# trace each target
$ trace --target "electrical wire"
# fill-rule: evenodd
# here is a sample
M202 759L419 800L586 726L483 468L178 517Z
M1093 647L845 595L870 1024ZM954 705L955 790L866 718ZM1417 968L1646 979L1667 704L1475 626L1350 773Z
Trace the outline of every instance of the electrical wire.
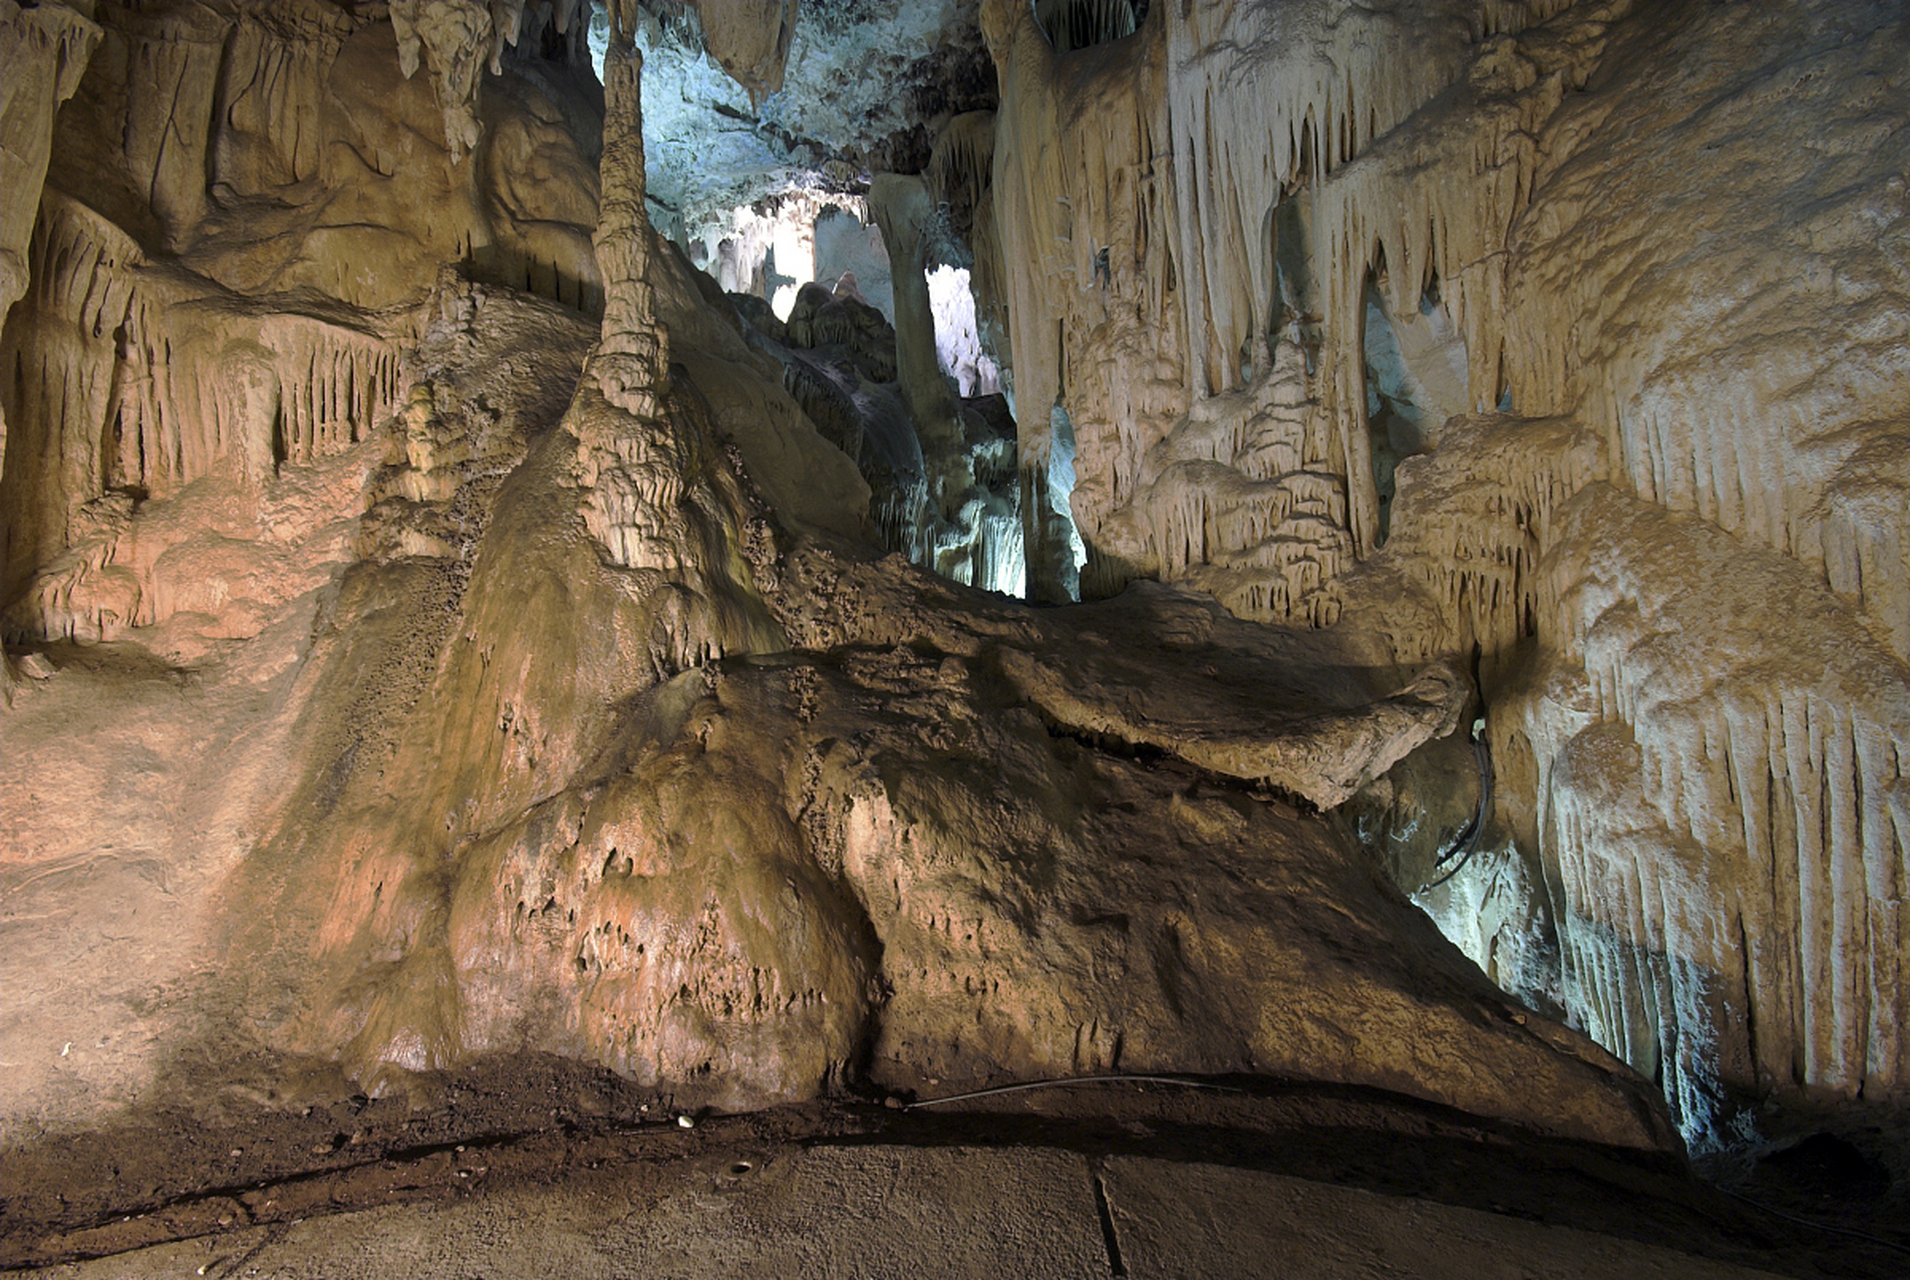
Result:
M984 1097L1017 1092L1094 1083L1152 1083L1238 1094L1248 1093L1247 1089L1193 1078L1154 1075L1103 1074L1019 1082L907 1103L902 1109L909 1110Z
M1417 893L1423 894L1445 883L1465 867L1475 852L1492 798L1492 776L1489 746L1482 722L1473 735L1474 752L1480 778L1479 799L1474 814L1453 845L1434 862L1434 870L1440 868L1456 857L1456 861L1435 879L1423 885Z
M1866 1232L1810 1219L1772 1207L1728 1188L1716 1187L1724 1194L1761 1213L1821 1232L1833 1233L1871 1243L1910 1256L1910 1247Z

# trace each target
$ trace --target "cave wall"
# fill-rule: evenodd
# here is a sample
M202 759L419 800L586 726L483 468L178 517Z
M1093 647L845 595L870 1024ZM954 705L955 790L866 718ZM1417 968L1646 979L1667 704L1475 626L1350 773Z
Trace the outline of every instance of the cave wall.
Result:
M111 9L84 68L61 62L74 101L40 127L50 129L45 189L24 170L7 198L34 206L19 293L1 344L0 406L17 429L1 475L6 602L14 634L101 639L184 612L208 614L206 585L170 581L162 563L175 538L134 536L128 523L136 503L169 498L214 472L240 487L271 488L281 469L350 451L401 405L404 345L418 336L417 304L447 262L591 312L602 304L589 235L596 218L600 104L594 86L559 71L581 57L578 41L514 58L510 74L479 75L507 46L485 11L479 59L460 80L445 67L417 77L417 44L332 4ZM79 31L87 20L61 6L22 11L20 24L65 21ZM53 51L70 63L91 46L70 40Z
M1743 10L1597 4L1259 5L1154 5L1134 36L1059 55L1017 5L985 11L1004 87L992 171L1025 457L1039 459L1048 418L1028 404L1058 394L1074 427L1073 515L1090 550L1083 588L1105 594L1136 575L1200 586L1242 616L1344 627L1385 638L1401 661L1479 649L1488 731L1499 766L1496 838L1523 863L1516 918L1550 917L1521 944L1560 971L1566 1014L1663 1085L1697 1132L1730 1094L1889 1095L1904 1088L1902 893L1910 835L1903 767L1910 726L1907 396L1904 160L1903 29L1886 6L1790 4ZM1421 899L1457 920L1493 893L1481 866ZM1406 458L1389 449L1388 396L1425 400Z
M33 282L5 326L14 366L10 492L5 891L9 1142L27 1144L163 1105L221 1125L313 1097L406 1093L427 1106L442 1072L539 1053L623 1074L681 1105L751 1106L853 1086L916 1091L1091 1069L1246 1071L1349 1084L1574 1138L1669 1150L1677 1141L1647 1084L1589 1042L1506 999L1305 805L1330 807L1457 721L1464 687L1443 664L1376 690L1338 641L1283 638L1177 593L1043 617L876 553L854 464L810 423L724 297L654 233L647 214L634 8L613 10L602 111L555 11L539 36L510 13L459 5L392 11L390 24L330 6L158 6L105 10L101 50L53 130L93 149L50 170L28 259ZM543 224L574 240L589 204L589 267L499 272L481 221ZM150 142L128 84L171 83L183 156ZM485 151L538 121L569 141L512 158ZM543 192L550 218L510 209L507 193ZM256 116L211 103L257 83ZM333 230L357 247L327 258Z
M1039 612L942 582L872 548L869 486L735 306L655 233L647 194L635 4L611 5L604 86L590 76L578 5L400 4L378 13L313 3L8 8L7 154L37 193L31 218L8 169L4 352L8 983L8 1115L53 1132L213 1078L220 1107L322 1089L428 1093L431 1074L531 1052L603 1067L690 1100L749 1106L855 1085L918 1091L1096 1069L1249 1072L1348 1083L1596 1142L1675 1147L1655 1085L1694 1135L1740 1096L1900 1094L1910 637L1906 524L1905 33L1883 6L1794 3L1740 11L1557 3L1151 5L1136 28L1122 5L982 5L1000 110L955 115L913 175L872 193L887 237L919 241L933 208L974 250L982 334L1011 361L1030 596L1109 600ZM967 508L980 479L927 355L914 306L914 387L953 459L935 501ZM1487 751L1494 802L1467 858L1437 887L1454 795L1471 802L1475 750ZM1619 1056L1492 989L1481 968ZM1467 946L1476 968L1399 891L1405 889ZM789 48L746 61L766 88ZM1366 822L1363 851L1322 810Z

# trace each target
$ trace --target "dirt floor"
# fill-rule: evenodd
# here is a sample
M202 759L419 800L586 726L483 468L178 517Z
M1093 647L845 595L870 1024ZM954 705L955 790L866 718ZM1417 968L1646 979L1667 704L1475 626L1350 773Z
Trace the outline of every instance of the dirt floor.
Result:
M1114 1203L1100 1171L1091 1183L1110 1252L1102 1274L1145 1274L1134 1240L1120 1259L1117 1224L1221 1178L1205 1201L1249 1194L1268 1176L1482 1214L1503 1225L1534 1224L1787 1276L1897 1277L1910 1267L1910 1182L1901 1163L1902 1145L1872 1119L1832 1124L1706 1165L1712 1186L1672 1159L1532 1138L1509 1127L1378 1091L1253 1079L1209 1080L1200 1088L1160 1083L1072 1084L931 1104L845 1099L733 1116L680 1114L665 1096L552 1058L498 1062L442 1079L413 1096L289 1105L284 1097L241 1097L229 1085L215 1103L154 1112L117 1128L7 1141L0 1266L46 1267L126 1254L123 1268L69 1274L175 1274L152 1246L194 1241L188 1273L245 1275L236 1263L295 1229L310 1234L331 1214L370 1230L364 1211L410 1205L426 1211L554 1191L568 1204L611 1186L623 1222L709 1183L719 1190L773 1164L832 1186L849 1177L839 1162L891 1152L889 1179L966 1177L921 1160L982 1161L971 1178L986 1181L988 1160L1036 1161L1061 1152L1127 1179ZM1025 1175L1035 1204L1046 1173Z

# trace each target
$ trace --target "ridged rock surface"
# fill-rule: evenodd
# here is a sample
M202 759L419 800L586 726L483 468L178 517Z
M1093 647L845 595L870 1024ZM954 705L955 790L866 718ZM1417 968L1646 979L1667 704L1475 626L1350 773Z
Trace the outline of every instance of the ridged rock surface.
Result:
M4 407L4 1098L8 1143L27 1144L184 1099L210 1116L362 1091L431 1100L447 1072L542 1054L613 1071L685 1106L749 1107L853 1088L923 1093L1094 1071L1248 1073L1401 1094L1560 1138L1674 1152L1756 1099L1897 1098L1910 1086L1902 900L1910 838L1910 355L1906 355L1910 32L1884 3L1660 7L1609 0L1152 4L1137 26L1126 4L952 6L929 47L991 51L1000 109L907 122L915 174L877 175L870 200L899 272L930 264L929 225L974 253L981 331L1010 362L1016 453L931 367L926 287L895 281L897 349L871 308L814 288L780 329L697 273L652 223L637 4L614 3L601 86L578 5L221 3L5 10ZM756 94L821 65L842 15L771 2L750 32L702 7L712 50ZM951 577L998 582L1012 546L1043 609L946 580L877 548L878 529Z

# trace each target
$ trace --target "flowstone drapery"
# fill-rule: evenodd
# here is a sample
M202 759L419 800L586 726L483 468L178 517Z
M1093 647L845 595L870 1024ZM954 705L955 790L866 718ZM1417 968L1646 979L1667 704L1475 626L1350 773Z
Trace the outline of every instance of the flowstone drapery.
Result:
M1441 1105L1556 1138L1670 1153L1745 1101L1900 1094L1909 672L1904 460L1904 31L1881 3L1668 8L1605 0L1150 5L986 3L929 55L971 94L886 104L905 123L866 196L889 251L899 340L850 280L805 285L786 322L697 272L648 182L635 2L614 4L599 85L577 5L216 3L7 9L6 321L0 339L4 514L7 1132L57 1135L173 1104L235 1123L308 1096L407 1095L428 1108L452 1072L550 1059L638 1082L675 1107L749 1107L849 1090L929 1093L1050 1074L1184 1071L1345 1085L1402 1110ZM946 236L973 254L979 322L1015 401L960 401L936 369L925 281ZM755 89L841 59L803 43L798 5L764 4L775 31L702 21ZM1039 609L947 579L1002 585L1019 555ZM983 37L1000 77L995 110L966 60Z
M1910 842L1902 805L1909 688L1902 349L1904 211L1889 62L1903 47L1883 8L1783 4L1740 26L1708 13L1648 14L1614 3L1153 6L1134 35L1060 54L1021 5L985 8L1003 86L992 173L1025 459L1039 457L1054 395L1074 428L1074 517L1089 548L1084 590L1105 595L1136 575L1198 586L1239 614L1383 638L1398 662L1479 657L1499 785L1493 854L1424 901L1495 970L1553 968L1566 1015L1665 1085L1693 1135L1745 1096L1901 1091L1905 958L1897 919ZM1418 785L1403 777L1361 804L1391 810L1381 843L1443 838L1396 801ZM1809 137L1771 102L1808 101ZM1508 920L1504 934L1478 935L1480 909ZM1523 868L1490 888L1508 855Z

